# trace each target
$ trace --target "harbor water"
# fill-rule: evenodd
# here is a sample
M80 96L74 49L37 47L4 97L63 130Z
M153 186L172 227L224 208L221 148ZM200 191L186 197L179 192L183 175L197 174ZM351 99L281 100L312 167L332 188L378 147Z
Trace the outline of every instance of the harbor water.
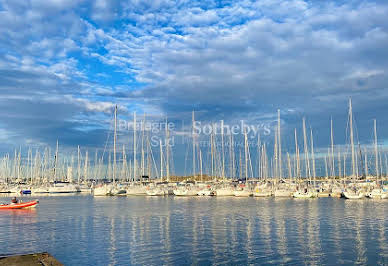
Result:
M60 261L66 265L225 265L269 264L320 265L353 264L388 265L388 200L346 200L334 198L294 199L265 198L207 197L102 197L65 195L53 197L24 197L23 200L39 198L40 204L36 209L24 210L0 211L0 254L17 254L47 251ZM0 198L0 202L9 202L10 196Z

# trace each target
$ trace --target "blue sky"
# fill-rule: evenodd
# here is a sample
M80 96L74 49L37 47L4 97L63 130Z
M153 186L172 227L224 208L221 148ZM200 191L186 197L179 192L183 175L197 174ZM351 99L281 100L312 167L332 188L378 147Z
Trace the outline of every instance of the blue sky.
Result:
M251 123L270 122L276 118L276 110L281 109L285 143L291 138L294 127L300 130L302 117L306 116L308 124L316 133L315 145L326 149L328 144L330 117L334 119L336 142L341 145L345 142L347 99L352 96L359 142L366 143L372 141L373 119L378 120L379 138L382 142L388 138L388 120L387 116L388 86L388 3L384 1L328 1L274 0L252 1L107 1L103 0L91 1L46 0L14 1L0 0L0 127L2 151L9 151L18 146L53 145L57 138L66 149L79 145L90 148L103 147L108 123L112 116L113 105L118 104L121 119L132 119L132 111L157 119L168 116L172 121L186 120L190 124L191 111L195 110L199 121L216 121L223 119L231 123L243 119Z

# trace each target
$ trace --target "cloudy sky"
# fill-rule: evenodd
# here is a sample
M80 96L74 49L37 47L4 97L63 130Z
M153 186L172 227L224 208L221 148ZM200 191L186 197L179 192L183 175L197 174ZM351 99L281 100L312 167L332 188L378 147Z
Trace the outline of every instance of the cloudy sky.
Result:
M358 141L369 144L373 137L373 119L377 118L379 139L382 143L388 136L387 102L388 98L388 1L304 1L300 0L224 1L163 0L129 1L101 0L91 1L45 0L15 1L0 0L0 136L2 152L21 146L53 145L58 138L63 147L104 147L114 104L118 104L120 119L131 119L134 111L141 115L145 113L150 117L167 117L172 121L191 121L191 110L195 111L198 120L208 122L223 120L233 123L242 119L254 124L270 122L276 118L277 109L281 110L284 147L293 146L292 133L295 127L300 132L302 117L306 117L308 126L314 129L317 147L326 148L329 143L330 116L334 121L335 141L339 144L346 143L347 101L352 96Z

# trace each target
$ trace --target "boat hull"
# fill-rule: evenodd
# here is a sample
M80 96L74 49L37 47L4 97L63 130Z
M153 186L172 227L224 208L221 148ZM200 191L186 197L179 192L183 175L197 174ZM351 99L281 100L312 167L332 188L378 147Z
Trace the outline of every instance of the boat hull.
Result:
M270 191L255 191L253 194L254 197L268 197L272 196L272 192Z
M234 190L230 189L216 189L215 191L215 195L218 196L234 196Z
M290 197L292 196L292 192L288 190L276 190L274 194L275 197Z
M234 196L237 197L249 197L253 194L252 193L251 191L242 190L238 190L234 192Z
M361 199L365 197L363 193L357 193L359 194L355 193L345 192L343 193L345 198L348 199Z
M294 194L293 192L293 197L296 198L313 198L314 196L315 195L311 192L295 192Z
M0 205L0 210L20 209L35 208L39 202L40 201L36 200L32 201L19 203L14 204Z

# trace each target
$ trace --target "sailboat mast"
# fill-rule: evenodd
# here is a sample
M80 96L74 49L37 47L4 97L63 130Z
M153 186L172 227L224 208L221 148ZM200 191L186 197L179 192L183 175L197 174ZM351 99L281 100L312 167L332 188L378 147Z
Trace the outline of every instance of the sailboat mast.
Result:
M136 123L136 112L134 112L134 116L133 129L134 129L133 142L134 142L133 145L133 176L134 181L136 181L136 132L137 128Z
M341 157L340 150L338 150L338 172L340 179L342 175L342 169L341 164L342 166L341 161Z
M203 182L203 178L202 167L202 156L201 149L199 149L200 164L200 177L202 182Z
M313 133L312 128L310 132L311 142L311 154L312 158L311 156L312 162L313 177L315 180L316 174L315 161L314 148Z
M352 103L350 98L349 101L349 114L350 132L351 149L352 159L352 174L354 178L356 176L355 157L354 143L353 128L353 122L352 107Z
M296 172L295 177L298 178L300 177L300 165L299 150L297 138L297 134L296 127L294 132L295 138L295 148L296 164Z
M144 128L145 114L144 112L144 116L143 120L140 122L141 136L141 156L140 161L141 159L140 166L141 175L144 176L144 168L145 164L144 157L145 159L144 148Z
M310 132L311 141L311 145L312 165L313 175L314 185L315 187L316 174L315 161L314 148L313 133L312 128Z
M160 138L159 142L160 146L160 178L162 182L163 180L163 152L162 141Z
M165 145L166 151L166 177L168 183L170 181L169 164L169 132L167 118L166 119L165 127L166 135L166 141Z
M232 155L233 157L232 150L232 132L230 132L229 147L229 164L230 178L233 178L233 169L232 160L233 162Z
M277 140L278 147L278 173L280 180L282 177L282 158L281 139L281 131L280 114L280 109L278 109L278 128L277 126L278 134L277 133L278 141Z
M221 120L221 146L222 152L221 150L222 154L222 179L226 180L225 179L225 158L224 154L225 156L224 147L224 120Z
M290 179L292 178L291 163L290 156L288 152L287 153L288 170L288 175Z
M244 144L245 148L245 181L247 184L248 172L248 143L246 129L244 132L245 146Z
M306 172L306 178L307 176L310 180L311 182L310 162L309 159L309 153L307 143L307 138L305 122L305 118L303 118L303 127L304 145L305 160Z
M365 172L365 176L366 178L369 174L368 169L368 160L367 151L365 147L364 152L364 164Z
M78 161L77 169L78 179L78 184L80 184L80 177L81 173L80 166L81 168L80 161L80 148L78 144L78 159L77 157Z
M117 131L117 105L115 106L114 119L114 140L113 163L113 184L115 184L116 180L116 149ZM87 160L86 163L87 165Z
M193 177L195 177L196 168L195 165L195 135L194 128L195 122L194 111L192 111L192 143L193 141L192 145L192 149L193 153L192 152L193 168Z
M378 158L378 154L377 137L377 130L376 119L374 119L374 143L375 159L375 163L376 179L376 184L378 184L379 170Z
M88 162L89 164L88 160L89 162L88 155L88 150L86 150L85 158L84 173L84 182L87 182L88 176Z
M56 146L55 158L54 173L54 179L56 182L57 178L57 174L58 160L58 141L57 139Z
M335 169L334 154L334 147L333 130L333 121L331 117L331 171L333 178L335 174L335 172L334 167Z

